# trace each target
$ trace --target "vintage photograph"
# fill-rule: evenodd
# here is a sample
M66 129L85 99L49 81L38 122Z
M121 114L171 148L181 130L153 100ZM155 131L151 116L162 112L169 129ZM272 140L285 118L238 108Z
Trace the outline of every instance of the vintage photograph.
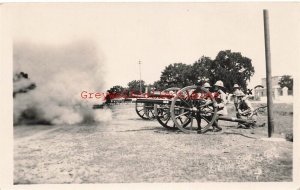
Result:
M11 29L12 39L13 128L13 185L44 184L91 184L114 183L191 183L214 182L293 182L293 154L294 79L298 69L299 57L299 6L294 3L148 3L34 3L8 4L5 8Z

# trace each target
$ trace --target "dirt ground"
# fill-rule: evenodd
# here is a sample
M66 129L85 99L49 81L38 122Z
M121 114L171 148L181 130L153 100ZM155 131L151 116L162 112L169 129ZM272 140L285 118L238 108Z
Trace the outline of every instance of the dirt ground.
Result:
M170 131L161 127L157 121L145 121L139 118L135 112L133 104L112 106L112 120L90 126L85 125L75 126L48 126L44 125L26 126L14 126L14 184L93 183L122 183L145 182L221 182L292 181L292 157L293 143L288 141L279 142L265 141L260 138L267 137L267 127L255 128L255 133L251 135L251 130L236 128L236 123L223 122L219 123L223 126L223 132L209 132L205 134L185 134L179 131ZM293 114L291 106L287 106L286 110L280 116L275 118L276 130L276 136L284 136L284 133L292 131L292 120ZM263 115L262 120L267 118Z

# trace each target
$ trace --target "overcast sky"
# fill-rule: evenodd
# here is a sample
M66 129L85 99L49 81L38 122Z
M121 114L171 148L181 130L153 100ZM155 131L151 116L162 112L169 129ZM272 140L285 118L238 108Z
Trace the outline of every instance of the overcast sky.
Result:
M250 83L250 87L260 83L260 79L265 76L264 37L263 28L263 9L268 7L270 19L271 49L272 59L272 75L279 75L288 74L295 75L299 67L300 37L299 7L292 3L286 4L282 3L272 4L247 4L243 3L227 4L204 3L192 4L175 3L169 4L148 3L134 4L111 4L105 3L101 4L68 4L52 5L42 4L29 6L19 4L9 6L8 13L14 41L26 41L32 43L58 46L63 46L77 40L88 40L94 42L105 69L104 78L106 88L119 84L125 86L130 80L139 79L139 68L138 61L142 60L142 78L147 83L151 83L159 79L161 72L168 64L182 62L190 65L203 55L214 58L220 50L229 50L241 52L243 56L250 57L255 68L255 74Z

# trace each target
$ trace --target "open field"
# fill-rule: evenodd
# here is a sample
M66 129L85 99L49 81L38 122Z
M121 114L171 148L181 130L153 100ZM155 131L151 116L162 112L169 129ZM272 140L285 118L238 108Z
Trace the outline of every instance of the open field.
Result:
M74 126L14 126L14 184L73 183L122 183L145 182L228 182L285 181L292 181L292 157L293 143L288 141L280 142L262 141L261 137L267 137L267 127L255 128L255 134L251 134L251 130L236 128L237 123L219 122L224 127L222 132L209 132L205 134L185 134L179 131L169 131L160 126L157 121L145 121L136 116L133 104L116 105L112 107L112 120L102 123L89 126L84 125ZM283 136L292 131L293 110L291 104L276 105L274 110L275 120L275 136ZM259 120L264 121L267 117L263 113Z

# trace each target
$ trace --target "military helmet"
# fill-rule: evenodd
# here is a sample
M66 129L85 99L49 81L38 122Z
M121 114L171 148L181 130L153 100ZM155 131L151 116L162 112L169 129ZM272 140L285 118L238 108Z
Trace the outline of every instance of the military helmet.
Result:
M210 88L211 87L209 83L207 82L205 83L204 83L203 87L206 88Z
M218 81L213 85L217 86L225 88L224 87L224 85L222 81L220 80Z
M239 88L241 87L237 84L234 84L233 88Z

